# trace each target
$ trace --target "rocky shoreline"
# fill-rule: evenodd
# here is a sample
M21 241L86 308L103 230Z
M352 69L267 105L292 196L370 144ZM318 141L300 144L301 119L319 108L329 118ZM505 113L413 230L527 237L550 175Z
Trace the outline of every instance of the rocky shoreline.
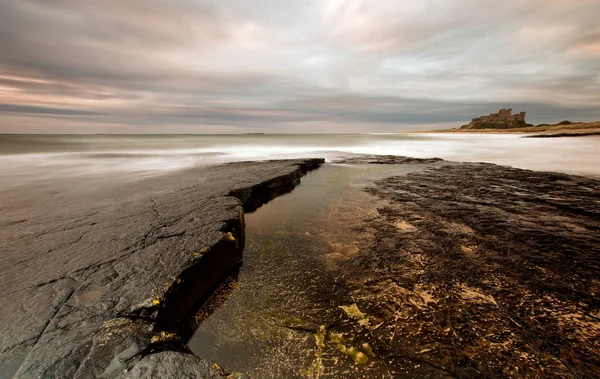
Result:
M494 378L527 377L592 378L600 372L600 200L600 181L571 175L530 171L489 164L459 163L377 181L367 191L378 199L378 216L353 229L364 241L356 255L339 263L349 293L356 301L355 315L366 323L336 333L360 335L386 365L391 377L485 377Z
M244 245L244 211L253 210L274 196L290 191L298 184L303 173L321 166L323 159L232 163L174 175L160 180L168 187L154 184L152 180L136 184L131 188L109 189L102 204L78 204L72 197L63 199L70 209L63 209L60 216L49 212L36 218L22 219L24 213L20 207L6 208L3 230L1 299L4 311L0 317L3 330L0 351L0 365L2 377L100 377L178 377L182 375L207 378L244 377L240 374L231 374L192 354L185 344L188 331L178 325L189 310L240 262ZM157 186L151 191L146 186Z
M250 314L265 325L226 318L236 305L219 314L211 327L249 328L249 335L274 333L273 324L284 329L282 340L303 347L295 351L285 342L273 347L266 359L260 354L253 359L263 364L244 366L258 377L280 378L275 374L293 362L302 362L303 351L310 351L312 366L298 364L284 377L357 378L408 377L488 377L492 378L537 377L577 378L595 376L599 366L599 281L600 181L571 175L531 171L490 164L446 162L436 159L417 159L393 156L362 156L335 161L343 167L326 167L313 174L318 176L327 171L337 178L358 170L378 171L383 164L399 172L371 182L355 181L359 186L327 199L324 214L315 212L314 224L325 230L320 243L313 229L304 239L302 226L296 233L295 242L306 248L306 253L292 249L290 257L299 254L310 256L302 265L320 261L314 251L323 251L320 274L303 274L309 278L306 291L282 282L268 282L286 294L304 300L284 307L284 318L279 307L249 308ZM229 335L221 349L241 352L251 347ZM281 266L287 278L303 270ZM287 360L277 348L300 357ZM299 192L316 183L311 175ZM268 258L261 258L261 267L269 267ZM268 254L284 254L282 246ZM256 233L275 233L274 229ZM239 297L232 301L239 306Z
M393 156L360 156L335 162L344 165L400 165L411 168L406 174L382 178L355 192L355 204L341 204L345 220L329 231L334 259L327 274L319 307L326 307L327 322L317 319L288 328L316 340L317 358L314 372L320 377L548 377L567 378L594 377L600 370L600 180L570 175L532 171L481 163L461 163ZM240 262L245 240L244 212L255 210L270 199L294 189L303 174L324 164L322 159L230 163L109 189L92 204L85 203L94 196L56 198L49 208L66 207L61 215L23 212L25 203L5 208L6 219L2 223L1 299L5 310L0 316L3 331L0 350L0 369L7 373L11 367L17 378L42 377L159 377L246 378L244 374L231 373L191 353L186 344L194 328L190 314ZM360 207L367 209L360 218L352 215ZM330 214L332 221L342 215ZM331 371L333 362L340 371Z

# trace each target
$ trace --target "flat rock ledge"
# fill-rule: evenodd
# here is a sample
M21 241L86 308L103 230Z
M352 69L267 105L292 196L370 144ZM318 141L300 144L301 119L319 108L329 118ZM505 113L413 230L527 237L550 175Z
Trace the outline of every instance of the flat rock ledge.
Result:
M350 293L371 327L362 327L353 333L360 334L384 363L391 377L522 378L597 378L600 367L600 181L591 178L548 172L538 172L484 163L449 163L442 166L380 180L365 190L379 200L378 216L367 221L354 231L369 235L355 257L342 267Z
M339 164L354 164L358 165L369 164L426 164L440 162L444 161L443 159L434 157L435 158L418 158L402 156L388 155L361 155L361 156L339 159L334 161L334 163Z
M193 171L203 178L199 183L186 187L175 185L168 190L155 190L146 196L115 198L106 206L92 212L72 211L79 216L66 220L42 219L15 222L7 219L3 227L13 228L14 233L1 235L7 243L2 247L1 286L5 290L1 297L4 311L0 321L3 331L0 341L0 377L13 370L15 378L156 378L192 377L197 378L245 378L243 374L228 373L215 364L192 354L185 344L191 331L180 327L190 310L241 262L244 245L244 211L252 211L275 196L292 190L300 181L301 175L324 164L324 159L232 163Z

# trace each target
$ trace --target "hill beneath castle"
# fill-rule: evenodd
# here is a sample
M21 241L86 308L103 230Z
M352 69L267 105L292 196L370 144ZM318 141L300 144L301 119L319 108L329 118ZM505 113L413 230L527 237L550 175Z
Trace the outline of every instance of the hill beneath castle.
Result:
M540 124L535 126L526 122L525 119L526 112L521 112L517 114L512 114L512 109L500 109L498 113L493 113L488 116L484 116L473 118L469 124L456 128L436 130L418 131L411 131L415 133L529 133L540 133L544 134L562 136L566 134L571 135L588 135L600 133L600 121L587 123L579 122L562 121L556 124Z
M507 129L522 128L534 125L528 124L524 121L516 120L506 120L502 121L491 121L471 123L463 126L459 129L467 130L480 129Z
M507 129L525 127L534 125L527 124L525 120L526 112L521 112L518 114L512 114L512 109L500 109L498 113L493 113L488 116L482 116L477 118L473 118L470 124L462 126L461 129Z
M414 131L414 133L504 133L541 134L552 135L559 134L563 135L567 134L572 135L588 135L593 132L593 133L600 132L600 121L584 123L561 123L549 125L550 124L541 124L536 126L530 125L522 127L496 127L499 126L492 123L487 124L488 127L466 127L446 129L421 131Z

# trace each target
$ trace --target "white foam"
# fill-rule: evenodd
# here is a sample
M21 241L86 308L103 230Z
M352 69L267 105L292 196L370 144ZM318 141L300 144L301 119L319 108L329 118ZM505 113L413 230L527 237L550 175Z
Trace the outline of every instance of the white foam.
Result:
M182 142L166 139L161 148L144 148L144 139L135 145L135 150L116 149L94 149L92 144L85 152L34 153L7 155L0 155L0 176L15 180L86 175L107 175L112 173L143 172L151 175L196 166L236 161L310 157L322 157L331 160L351 154L379 154L400 155L423 158L438 157L449 160L470 161L482 161L538 170L567 172L595 176L600 176L600 153L598 137L539 139L523 138L519 135L445 134L412 134L408 135L371 135L339 136L335 135L289 136L269 136L265 138L246 138L238 136L225 136L213 137ZM190 147L194 143L199 147Z

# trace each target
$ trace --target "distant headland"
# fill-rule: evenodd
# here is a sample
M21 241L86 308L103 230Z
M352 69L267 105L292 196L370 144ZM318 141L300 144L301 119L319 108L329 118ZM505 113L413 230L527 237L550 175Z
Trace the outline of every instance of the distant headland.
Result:
M473 118L469 124L464 125L459 128L419 131L411 131L406 133L514 133L533 134L537 133L547 135L552 135L557 132L556 136L563 136L567 135L578 136L586 136L595 135L600 133L600 121L592 122L573 122L566 120L560 122L556 124L540 124L536 126L525 121L526 113L525 111L513 115L511 108L502 108L496 113L491 113L490 115Z
M513 115L511 108L507 109L503 108L497 113L493 113L488 116L484 116L473 118L470 124L462 126L461 129L505 129L528 126L533 126L525 122L526 112L521 112Z

